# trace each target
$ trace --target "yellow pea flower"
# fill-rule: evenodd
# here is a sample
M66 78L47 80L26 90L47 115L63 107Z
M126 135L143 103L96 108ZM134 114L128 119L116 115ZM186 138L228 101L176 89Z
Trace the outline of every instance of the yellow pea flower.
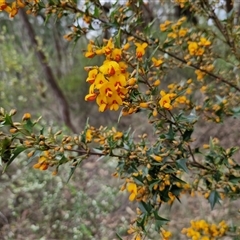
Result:
M129 200L132 201L136 198L137 194L137 185L134 183L128 183L127 187L127 191L130 193Z
M114 48L112 51L111 56L111 58L117 62L119 62L121 60L122 56L122 50L118 48Z
M136 57L138 58L142 58L145 53L145 50L148 45L147 43L139 44L141 43L135 43L135 44L137 48L136 49Z
M188 30L189 29L183 28L181 28L178 33L179 37L183 37L187 34Z
M168 110L172 110L172 108L173 108L171 104L171 100L169 94L164 95L160 100L159 103L161 107L166 109Z
M7 4L5 0L0 0L0 11L6 10L4 9L7 8L8 5Z
M90 70L88 74L88 79L87 77L86 82L89 82L90 84L94 83L96 77L98 73L98 70L97 69L93 69L91 70Z
M166 20L164 23L160 24L160 29L162 32L166 31L168 26L173 22Z
M202 38L201 36L200 41L198 44L201 46L210 46L211 44L211 42L205 38L203 36Z
M92 131L89 129L87 129L86 134L86 142L91 142L92 140Z
M154 58L153 56L152 59L151 59L153 63L153 64L155 67L159 67L163 62L163 60Z
M153 155L150 155L155 161L160 162L162 161L162 157L152 154Z
M197 76L197 80L202 80L204 78L205 74L204 72L200 70L196 70L195 72Z
M85 57L90 58L94 57L95 54L93 46L94 46L94 44L91 40L87 47L87 52L85 53Z
M198 49L198 45L197 42L188 42L188 48L190 55L196 55Z

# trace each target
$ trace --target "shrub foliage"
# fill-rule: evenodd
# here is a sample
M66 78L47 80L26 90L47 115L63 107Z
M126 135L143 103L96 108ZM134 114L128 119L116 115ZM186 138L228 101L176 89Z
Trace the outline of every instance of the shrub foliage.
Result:
M53 16L59 21L69 17L74 20L69 32L63 37L67 40L75 42L83 36L91 38L83 54L90 62L85 68L88 74L86 81L90 89L84 100L97 104L100 112L109 111L120 111L119 121L131 114L144 114L148 117L146 123L152 126L154 134L150 137L146 134L135 136L133 130L119 131L114 128L92 126L87 122L84 130L80 134L63 135L61 130L55 132L51 129L45 131L43 127L39 127L39 120L33 120L30 113L25 113L20 121L14 120L15 110L7 111L1 108L0 113L1 131L0 151L1 159L4 165L4 171L23 152L27 154L28 162L33 162L33 168L41 170L53 169L51 174L56 175L63 164L69 164L69 180L79 165L93 155L103 158L108 157L114 158L119 162L113 175L124 180L120 190L128 192L130 201L137 201L136 217L130 225L128 232L136 240L144 239L149 225L154 224L155 230L164 239L171 239L172 233L166 229L170 220L161 216L161 208L166 204L172 204L176 201L180 201L183 194L193 195L197 192L207 199L212 209L225 198L237 198L240 191L239 163L234 158L234 153L238 150L238 146L224 147L218 139L213 137L203 144L195 144L197 137L192 138L198 122L211 122L216 125L231 117L239 117L239 95L240 91L239 80L239 31L237 5L232 3L231 11L225 13L226 17L219 16L216 12L224 6L218 1L205 1L176 0L170 7L177 6L186 16L159 22L155 17L147 18L146 13L151 3L140 0L116 1L108 6L97 0L81 1L80 2L59 0L55 1L20 0L12 2L0 0L0 9L8 13L11 18L19 13L36 15L44 12L47 18ZM230 226L224 221L213 223L201 219L191 222L191 226L183 229L182 233L193 239L215 239L225 236L239 236L239 227ZM98 59L99 65L90 65L92 57ZM160 7L162 3L153 3ZM99 33L104 32L105 38Z

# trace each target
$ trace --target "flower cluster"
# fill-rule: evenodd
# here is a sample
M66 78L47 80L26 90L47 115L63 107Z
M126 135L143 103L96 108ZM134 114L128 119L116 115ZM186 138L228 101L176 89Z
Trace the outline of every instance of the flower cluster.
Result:
M171 21L167 20L159 26L161 31L164 32L166 32L167 30L168 34L167 37L170 39L182 38L185 37L188 32L188 29L182 27L183 23L186 21L186 17L183 17L176 22L177 23L172 23Z
M96 101L99 107L99 111L103 112L107 109L114 110L118 110L119 106L123 105L123 101L128 93L127 84L128 72L126 71L128 66L122 59L122 55L123 49L115 48L111 38L103 48L98 48L91 42L89 43L87 52L85 53L85 57L90 58L94 57L96 55L103 55L107 58L100 67L93 67L87 68L88 72L87 82L90 83L89 94L86 95L85 100L88 101L92 101L96 99Z
M42 155L39 157L38 161L39 162L35 164L34 163L33 168L41 170L47 170L50 164L52 157L49 151L44 151ZM31 157L31 151L30 154L27 156Z
M190 55L195 56L202 56L204 54L205 50L205 48L210 46L211 44L211 42L204 37L201 37L199 41L198 42L194 41L189 41L188 44L188 50Z
M196 221L191 221L191 227L187 228L184 228L182 231L183 234L188 235L186 236L193 239L191 240L209 240L224 236L228 229L228 227L225 221L221 221L218 225L209 223L204 220L200 220Z
M24 1L22 0L17 0L10 3L7 3L6 0L0 0L0 11L4 11L8 13L9 13L9 17L12 18L17 14L19 9L22 8L24 8L26 5Z

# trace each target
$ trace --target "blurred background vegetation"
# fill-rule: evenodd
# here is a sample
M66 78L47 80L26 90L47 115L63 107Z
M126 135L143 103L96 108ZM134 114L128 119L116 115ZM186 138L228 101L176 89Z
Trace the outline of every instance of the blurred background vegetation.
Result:
M83 101L88 90L88 86L85 81L87 75L83 68L90 63L82 54L88 43L87 38L82 38L76 43L68 42L63 38L72 22L71 16L63 18L59 21L51 17L47 22L42 14L35 17L27 16L28 23L32 28L37 44L37 48L46 58L48 66L54 75L50 80L36 54L36 48L29 36L26 19L18 15L13 19L9 19L6 14L0 12L0 96L1 106L8 110L13 108L18 110L16 118L21 118L25 112L30 112L34 118L43 117L41 121L43 125L61 129L67 134L81 132L88 118L91 125L98 126L113 126L123 130L133 127L137 133L146 132L153 134L147 123L144 112L137 115L124 118L117 124L119 112L111 112L99 113L96 104ZM57 176L52 176L49 171L41 172L33 169L26 162L26 157L20 156L18 161L11 165L6 173L0 175L0 239L19 240L32 240L97 239L117 239L115 232L125 236L130 220L134 218L132 209L137 207L128 202L128 195L119 191L121 181L111 177L117 162L112 159L98 160L94 158L90 159L77 170L70 182L66 183L69 170L67 166L61 170ZM181 228L186 227L191 219L201 216L211 221L226 219L234 213L237 206L235 202L231 203L231 208L227 202L209 214L210 208L204 199L197 197L190 200L183 198L181 203L177 203L172 207L174 211L170 211L170 207L166 207L166 217L170 214L175 216L169 225L170 230L174 232L175 239L186 239L180 233ZM178 9L174 8L169 0L160 6L157 1L150 2L147 6L143 5L143 12L148 23L155 18L155 32L159 31L159 23L168 19L173 20L182 16ZM63 104L49 80L54 82L64 98L67 105ZM197 18L186 12L189 19L189 27L196 25ZM199 132L207 132L212 127L200 125ZM159 239L159 236L151 235L151 230L147 239ZM172 76L168 75L165 84L169 82ZM66 111L70 114L67 120L64 115ZM202 134L205 142L209 135ZM112 6L106 0L105 6ZM111 33L102 33L105 37ZM177 68L174 77L178 76ZM216 128L215 133L220 132Z

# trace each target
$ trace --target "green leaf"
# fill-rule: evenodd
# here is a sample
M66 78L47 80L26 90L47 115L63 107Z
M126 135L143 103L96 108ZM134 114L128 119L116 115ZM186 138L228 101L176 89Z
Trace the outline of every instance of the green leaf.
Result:
M183 136L183 141L189 141L193 132L193 129L189 129L191 130L187 129L183 134L182 138Z
M69 182L74 173L76 169L79 164L79 163L74 166L71 166L69 175L67 180L67 184Z
M6 114L4 118L4 122L3 120L2 125L8 125L12 126L13 125L12 116L11 116L7 114Z
M29 132L30 133L32 133L33 126L34 126L33 122L29 119L27 119L25 125L24 123L23 128Z
M44 127L40 130L40 134L43 135L44 133Z
M116 232L116 235L119 240L123 240L120 235Z
M234 67L234 65L232 63L228 62L224 59L220 58L217 58L213 63L215 71L218 72L223 72L224 69L224 73L231 72L233 71Z
M188 169L186 163L188 160L183 158L176 161L178 167L180 168L187 173L190 171Z
M155 223L155 227L156 231L158 231L159 233L160 228L164 225L169 222L169 220L164 218L160 217L157 211L152 212L154 213Z
M85 159L86 155L82 155L81 158L80 158L77 160L75 160L74 165L71 166L69 175L67 180L67 184L68 183L73 175L73 174L80 163Z
M146 203L142 201L139 203L139 207L141 211L145 214L151 214L152 208L153 207L149 204Z
M137 226L142 228L143 231L145 231L145 225L147 224L145 224L147 217L146 213L145 215L144 213L143 216L140 220L137 221Z
M27 147L21 146L17 147L12 151L12 152L11 156L9 160L5 166L5 167L3 171L4 172L5 172L7 168L18 155L22 152L27 149Z
M180 116L179 120L185 122L191 123L195 123L198 119L197 114L196 116L196 111L194 108L188 116L183 115L183 113L180 113L179 118Z
M185 184L186 184L186 182L179 178L174 175L171 175L171 177L174 181L175 182L179 182Z
M165 135L166 137L166 139L170 140L174 140L175 132L174 134L173 128L171 123L169 129L169 130L167 134Z
M219 181L221 180L222 173L219 171L217 171L212 175L214 180L218 182Z
M93 15L95 18L99 18L100 15L98 7L95 6Z
M68 158L63 154L59 154L61 155L56 156L56 159L59 160L58 165L59 166L69 161Z
M236 152L239 150L239 147L231 147L228 155L230 157Z
M152 52L150 56L149 57L149 63L151 60L153 56L154 58L154 56L157 51L159 47L157 46Z
M121 118L123 115L123 108L120 112L119 116L118 117L117 123L119 123L121 119Z
M229 177L229 181L235 184L239 183L240 181L240 177L237 177L233 175L230 175Z
M220 197L217 191L215 190L213 190L213 192L212 190L208 199L209 202L211 206L212 211L216 203L221 203L219 202L220 198Z
M180 187L176 187L178 186L174 185L170 188L172 189L170 190L175 197L179 197L182 191L182 188Z
M119 29L117 35L115 37L116 42L116 46L120 48L121 46L121 29Z

